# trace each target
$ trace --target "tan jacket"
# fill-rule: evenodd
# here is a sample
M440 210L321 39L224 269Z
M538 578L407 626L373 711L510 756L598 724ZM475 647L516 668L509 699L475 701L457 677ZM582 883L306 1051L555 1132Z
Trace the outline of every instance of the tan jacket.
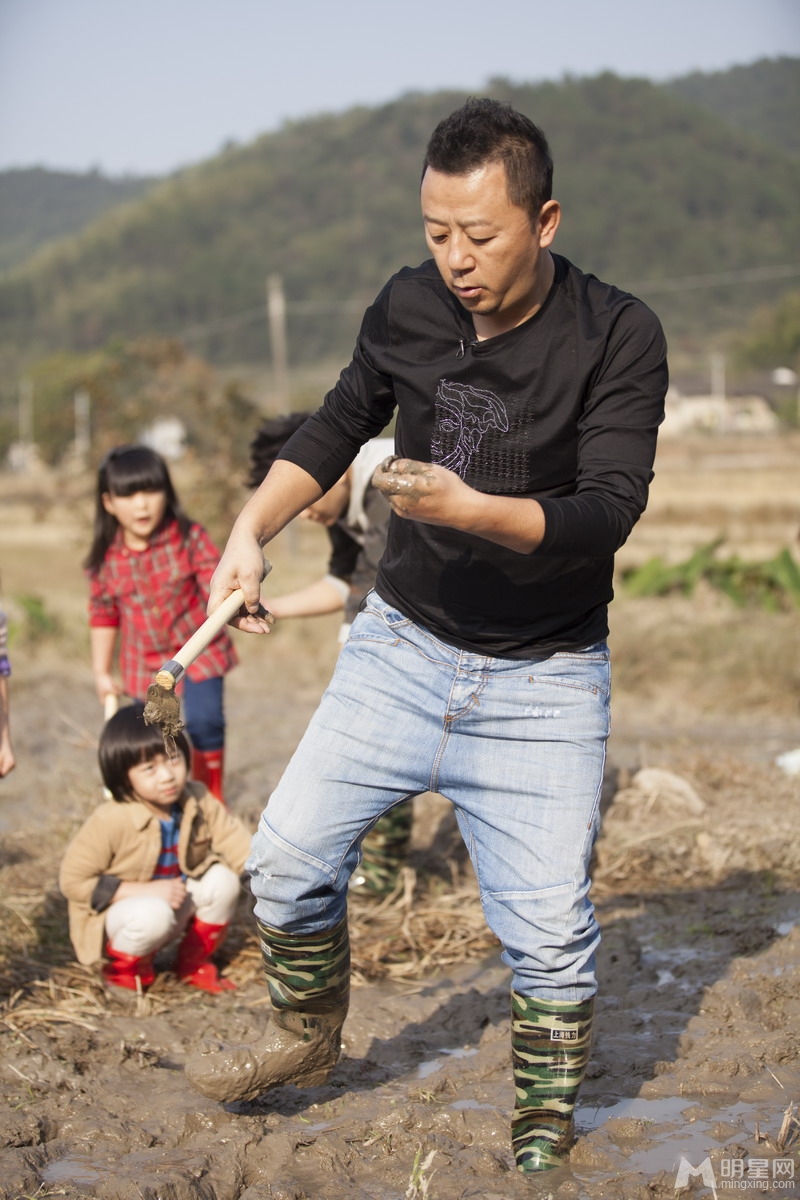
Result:
M91 900L102 876L111 876L123 881L145 882L152 879L161 849L161 835L159 817L138 801L120 802L111 800L103 803L91 814L67 848L60 868L59 885L68 902L70 936L79 962L88 965L101 960L103 952L105 912L92 909ZM241 873L250 848L251 835L240 820L234 816L200 784L192 781L187 784L183 797L178 849L180 869L187 877L200 878L214 862L222 862L237 874Z

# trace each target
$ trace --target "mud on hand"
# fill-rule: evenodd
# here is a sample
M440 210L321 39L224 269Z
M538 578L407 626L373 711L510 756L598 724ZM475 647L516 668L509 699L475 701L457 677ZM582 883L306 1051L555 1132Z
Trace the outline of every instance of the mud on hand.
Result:
M407 512L415 507L418 502L433 495L437 489L437 480L432 464L419 462L393 455L383 461L374 472L372 479L372 485L387 497L399 497L406 502L401 506L391 505L397 512Z

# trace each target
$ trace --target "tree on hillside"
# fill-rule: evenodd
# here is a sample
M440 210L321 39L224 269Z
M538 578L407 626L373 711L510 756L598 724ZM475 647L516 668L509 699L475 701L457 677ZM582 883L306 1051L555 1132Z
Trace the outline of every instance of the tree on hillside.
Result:
M770 369L789 367L800 373L800 291L786 293L773 306L759 310L754 316L746 334L738 344L737 357L742 366Z
M777 412L787 426L797 426L800 422L800 393L797 387L797 379L800 375L800 290L784 294L775 304L759 309L754 315L745 333L734 341L734 366L739 372L752 371L768 372L771 383L766 389ZM788 380L779 382L773 373L785 370L789 371ZM793 372L794 384L790 383Z
M696 72L671 81L665 86L703 108L721 117L734 127L794 154L800 154L800 58L783 56L712 73Z
M136 202L108 214L73 240L52 245L0 280L0 386L11 404L22 364L64 349L83 355L117 338L186 337L198 354L217 364L265 363L270 355L265 306L265 279L275 273L283 278L288 309L289 362L292 366L347 361L357 332L360 314L393 271L427 258L418 209L419 170L427 137L437 120L466 98L464 93L413 94L386 105L288 123L280 130L176 175ZM565 210L556 248L583 268L637 292L659 312L671 341L695 343L745 322L755 306L771 298L785 282L731 284L730 274L756 266L781 269L800 259L800 160L735 129L730 123L661 86L609 74L533 85L493 79L486 92L510 101L544 127L552 143L556 164L555 188Z
M0 172L0 270L5 270L22 262L47 242L74 234L106 211L140 197L152 187L156 180L146 177L109 178L97 171L83 173L67 172L36 167L12 169Z
M257 406L234 381L222 386L211 364L188 353L180 341L153 338L113 345L101 351L83 355L64 353L40 360L27 374L34 399L34 438L44 461L55 466L69 454L74 438L73 397L78 390L87 393L91 405L92 455L94 462L115 445L137 439L158 417L177 416L186 428L190 447L211 470L229 471L236 462L245 470L249 443L260 411Z

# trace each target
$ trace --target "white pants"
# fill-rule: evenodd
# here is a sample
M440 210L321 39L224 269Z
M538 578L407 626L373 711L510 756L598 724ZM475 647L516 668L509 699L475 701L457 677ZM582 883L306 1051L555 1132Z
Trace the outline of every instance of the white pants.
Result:
M108 939L113 949L121 953L139 957L149 955L172 941L183 932L192 916L209 925L225 925L233 918L240 892L240 879L235 873L222 863L214 863L201 878L186 880L188 896L179 910L173 910L165 900L155 897L133 897L111 904L106 915L105 928Z

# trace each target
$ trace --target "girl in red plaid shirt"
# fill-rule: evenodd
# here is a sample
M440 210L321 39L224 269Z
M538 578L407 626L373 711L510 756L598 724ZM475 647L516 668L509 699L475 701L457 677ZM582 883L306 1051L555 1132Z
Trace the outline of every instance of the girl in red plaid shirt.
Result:
M92 666L100 703L121 691L142 702L157 672L204 621L210 580L220 555L205 529L184 514L164 460L149 447L125 445L110 451L99 468L93 543L84 564L90 583L89 612ZM223 630L188 670L182 682L184 719L192 744L191 774L221 800L225 731L222 677L237 661L229 636ZM118 642L122 689L116 685L111 671Z

